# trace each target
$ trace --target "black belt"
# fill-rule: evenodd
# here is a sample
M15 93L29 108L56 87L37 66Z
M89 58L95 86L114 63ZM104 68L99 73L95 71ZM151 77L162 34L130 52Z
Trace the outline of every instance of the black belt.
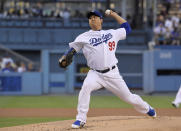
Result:
M109 72L109 71L114 69L116 66L115 65L110 68L103 70L94 70L100 73L105 73Z

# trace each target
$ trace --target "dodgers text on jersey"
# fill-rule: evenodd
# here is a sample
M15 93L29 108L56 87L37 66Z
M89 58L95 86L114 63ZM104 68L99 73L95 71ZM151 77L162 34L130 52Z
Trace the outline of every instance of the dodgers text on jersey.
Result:
M91 45L96 46L100 44L105 42L106 44L107 42L107 41L111 39L111 38L114 36L110 33L106 34L102 34L102 36L98 38L91 38L89 41Z

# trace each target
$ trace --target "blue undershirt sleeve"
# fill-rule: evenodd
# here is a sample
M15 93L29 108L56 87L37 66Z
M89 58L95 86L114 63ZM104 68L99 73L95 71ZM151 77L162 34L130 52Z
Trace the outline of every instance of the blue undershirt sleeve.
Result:
M127 35L131 32L131 28L128 22L124 22L126 23L121 24L121 28L125 28L126 32L126 36Z
M66 55L72 52L73 52L73 55L77 53L76 52L74 48L71 48L66 52L63 54Z

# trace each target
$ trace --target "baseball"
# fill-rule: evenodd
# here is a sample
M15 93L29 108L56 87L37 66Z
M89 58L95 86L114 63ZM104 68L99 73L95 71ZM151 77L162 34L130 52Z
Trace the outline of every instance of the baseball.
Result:
M105 12L106 15L110 15L111 11L112 10L107 9Z

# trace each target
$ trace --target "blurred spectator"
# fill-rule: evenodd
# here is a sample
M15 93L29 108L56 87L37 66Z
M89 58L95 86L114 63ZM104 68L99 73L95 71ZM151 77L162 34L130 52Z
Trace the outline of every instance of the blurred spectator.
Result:
M166 33L166 29L162 23L161 23L156 27L154 29L154 35L155 41L157 45L161 45L166 44L165 37Z
M8 60L5 64L5 66L2 70L3 74L4 73L14 72L14 70L12 66L11 67L11 62L9 61Z
M22 62L21 61L19 68L18 66L17 72L21 73L26 71L26 67L24 63Z
M164 19L163 15L157 15L156 25L157 27L160 23L164 24L165 19Z
M175 13L175 15L173 15L171 19L173 23L173 27L178 27L179 25L180 20L179 13Z
M32 63L29 63L27 67L27 71L32 72L36 71Z
M180 36L180 34L179 29L175 27L173 31L171 33L171 44L174 45L180 45L180 39L181 41Z
M68 19L70 18L70 13L68 9L66 7L65 10L63 12L63 18L67 20Z
M43 12L41 7L39 6L35 6L30 10L32 11L32 15L35 17L39 17L43 16Z
M6 63L10 62L11 66L14 68L16 68L16 66L12 58L8 55L6 55L2 60L2 68L5 68L6 64Z
M166 21L165 22L165 27L169 27L167 28L171 31L173 31L173 23L170 17L167 17Z
M63 16L64 21L64 25L67 26L71 23L69 21L70 17L70 13L68 9L66 8L63 12L62 16L63 14L62 18Z

